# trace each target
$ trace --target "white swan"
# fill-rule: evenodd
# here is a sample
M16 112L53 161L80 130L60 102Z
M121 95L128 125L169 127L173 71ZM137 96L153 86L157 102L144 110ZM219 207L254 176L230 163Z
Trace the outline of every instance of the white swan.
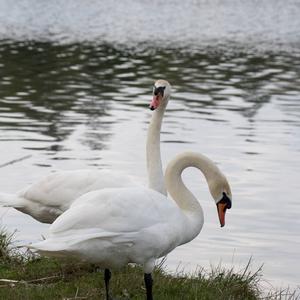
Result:
M217 205L220 223L224 226L226 209L231 207L231 190L225 177L213 162L204 156L193 152L186 152L179 155L169 163L166 171L165 178L168 191L175 201L151 189L140 188L105 189L98 191L93 191L86 194L74 201L70 208L59 217L50 227L50 234L46 240L28 246L37 250L42 254L48 256L71 256L97 264L105 269L105 276L106 289L108 298L108 285L110 277L109 268L117 268L129 263L143 264L144 270L144 276L148 300L152 299L152 279L151 275L156 259L164 256L178 246L194 239L200 232L204 222L202 208L197 200L184 184L181 177L182 171L189 166L193 166L201 170L205 177L211 194Z
M31 216L38 221L45 223L52 223L61 214L70 207L71 203L76 199L89 191L112 187L121 187L138 186L137 180L132 177L128 176L123 173L109 170L77 170L73 171L62 171L54 173L45 177L21 191L13 194L0 193L0 205L8 207L13 207L18 210ZM150 107L154 111L149 127L147 137L147 148L146 146L149 187L166 195L164 184L162 166L160 152L160 131L163 117L171 92L171 86L166 80L159 80L154 83L153 98Z

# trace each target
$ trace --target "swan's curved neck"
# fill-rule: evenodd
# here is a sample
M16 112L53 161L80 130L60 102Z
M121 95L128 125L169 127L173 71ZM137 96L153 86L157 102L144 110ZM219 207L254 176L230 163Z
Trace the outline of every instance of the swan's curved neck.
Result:
M184 214L188 217L189 223L188 223L191 228L189 237L187 239L195 237L200 231L203 225L204 220L202 208L193 194L188 189L182 181L182 173L185 168L190 167L196 167L203 173L209 186L212 195L214 188L214 184L218 182L218 180L222 178L222 174L212 161L200 154L191 152L186 152L176 156L168 165L165 174L165 180L168 191Z
M219 182L223 180L224 176L217 167L210 159L205 156L198 153L190 152L185 152L178 155L171 161L169 163L166 170L165 179L168 191L180 208L184 211L189 211L196 212L200 205L196 198L192 194L187 188L183 182L181 175L184 169L190 167L194 167L198 169L202 172L205 177L209 187L211 195L215 197L215 190Z
M149 127L147 136L146 151L147 159L148 181L149 188L157 191L165 195L168 195L165 187L164 180L162 165L160 147L160 134L162 122L166 106L168 99L165 99L164 103L156 110L154 111Z

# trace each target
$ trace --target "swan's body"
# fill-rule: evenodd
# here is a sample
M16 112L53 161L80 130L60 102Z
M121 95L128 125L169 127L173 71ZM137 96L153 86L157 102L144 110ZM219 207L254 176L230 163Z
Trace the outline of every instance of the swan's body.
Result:
M231 194L229 185L225 177L213 163L203 155L188 152L179 155L168 164L165 177L168 190L175 201L168 198L160 193L148 188L105 189L88 193L73 202L70 208L64 213L51 225L49 238L30 247L36 249L42 254L53 256L73 256L91 262L96 263L105 268L120 267L128 263L143 264L146 275L152 272L156 259L165 255L178 246L194 239L200 232L204 222L202 209L199 203L182 182L181 174L184 169L190 166L194 166L202 171L207 181L211 193L217 205L221 224L224 225L224 217L226 209L231 207ZM145 277L147 292L149 291ZM152 300L152 296L147 298Z
M75 201L69 209L51 225L49 238L42 243L31 245L47 255L61 256L65 254L73 255L90 262L96 263L105 268L119 268L130 262L144 265L156 259L165 255L183 242L178 232L182 231L186 220L174 202L167 199L161 194L149 188L129 188L107 189L89 192Z
M136 186L137 184L136 180L132 177L128 176L124 173L107 170L83 170L65 171L56 172L45 177L16 194L0 194L0 203L6 206L10 206L15 208L22 212L30 215L37 220L44 223L52 223L60 215L69 208L73 201L87 192L99 189L119 186L120 187Z
M0 193L0 205L8 207L13 207L18 210L31 216L37 220L44 223L53 223L57 217L69 208L73 201L82 195L90 191L106 188L114 188L140 186L139 182L134 178L123 173L109 170L77 170L73 171L64 171L56 172L43 178L25 189L15 194L10 194ZM164 94L155 105L157 105L156 110L153 114L148 130L147 141L147 162L149 182L149 187L166 195L166 191L164 185L163 175L160 152L160 131L164 113L166 107L170 96L170 86L168 82L163 80L159 80L154 84L159 88L164 87ZM159 97L154 95L152 102Z

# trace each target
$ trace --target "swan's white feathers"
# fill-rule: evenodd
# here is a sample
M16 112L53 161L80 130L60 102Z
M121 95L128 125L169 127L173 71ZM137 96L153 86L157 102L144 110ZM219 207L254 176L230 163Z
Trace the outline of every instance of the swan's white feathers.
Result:
M65 171L56 172L43 178L20 193L23 197L32 201L41 203L52 206L65 206L69 207L73 200L90 191L107 187L114 187L116 184L116 180L119 180L120 187L131 186L138 185L131 177L119 172L107 170L86 170Z
M110 232L134 232L151 226L165 220L169 220L169 216L163 214L166 208L168 212L170 209L175 213L179 213L177 205L159 193L146 188L121 188L119 189L104 189L87 193L74 201L69 210L65 212L63 217L59 217L50 228L50 233L54 233L65 232L70 229L96 228Z
M116 260L116 256L120 256L117 260L120 266L129 262L144 263L149 259L161 257L169 252L181 243L178 233L184 228L184 217L178 208L175 202L169 200L158 192L144 188L127 188L125 189L105 189L88 193L77 199L67 211L54 222L50 228L50 234L49 239L30 246L45 254L58 256L66 251L80 257L102 264L107 261Z
M4 207L11 207L20 208L24 207L24 202L23 198L18 196L19 195L4 193L0 193L0 205Z
M25 213L30 215L41 222L51 223L70 206L73 201L82 195L90 191L110 187L131 187L139 185L138 181L136 179L121 172L106 170L83 170L65 171L56 172L45 177L21 191L16 195L4 194L0 194L0 205L13 207Z

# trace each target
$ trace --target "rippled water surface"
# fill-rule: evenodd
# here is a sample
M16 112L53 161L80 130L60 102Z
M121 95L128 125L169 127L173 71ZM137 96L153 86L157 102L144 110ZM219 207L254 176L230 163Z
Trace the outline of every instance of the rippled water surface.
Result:
M164 165L177 153L186 150L198 151L212 158L229 178L233 192L233 209L227 214L227 227L219 229L215 205L210 200L205 182L195 170L189 169L184 174L187 184L200 200L205 212L205 226L200 235L192 242L178 248L168 257L167 266L174 271L179 263L186 270L194 270L198 266L221 263L227 266L243 267L253 257L253 269L263 264L265 279L275 286L299 285L300 221L299 199L300 142L300 1L154 1L90 1L88 5L82 1L52 1L42 5L34 1L0 1L0 189L4 192L14 192L55 170L85 168L109 168L123 170L146 181L145 148L146 132L151 113L147 108L151 99L152 85L155 79L164 78L171 82L173 89L162 130L162 154ZM1 222L11 230L17 228L19 240L35 240L47 231L47 227L12 209L1 208Z

